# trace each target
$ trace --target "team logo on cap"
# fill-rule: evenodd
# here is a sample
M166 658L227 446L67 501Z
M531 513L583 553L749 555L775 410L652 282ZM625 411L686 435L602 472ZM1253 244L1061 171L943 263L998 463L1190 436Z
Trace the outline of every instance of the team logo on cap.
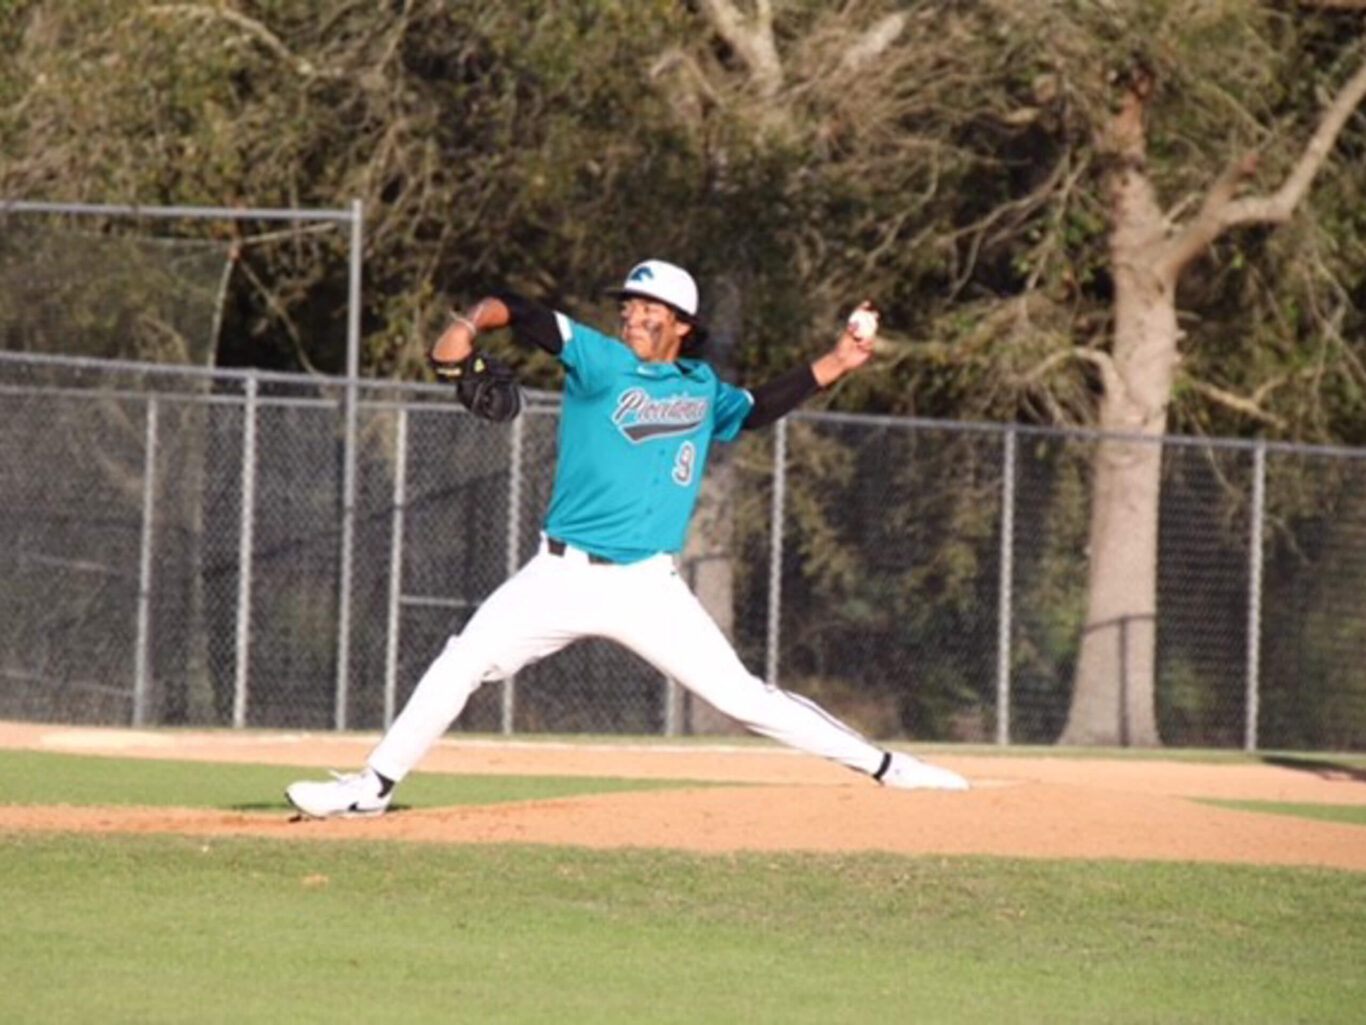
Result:
M654 278L654 274L651 268L646 265L641 265L634 269L628 277L627 281L642 281Z
M642 388L631 388L619 395L612 421L632 443L691 433L706 420L709 404L706 398L684 395L655 399Z

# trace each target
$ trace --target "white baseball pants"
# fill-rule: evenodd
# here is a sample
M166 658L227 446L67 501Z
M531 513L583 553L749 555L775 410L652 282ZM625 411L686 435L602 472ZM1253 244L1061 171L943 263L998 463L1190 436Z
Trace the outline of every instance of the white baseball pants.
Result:
M540 552L482 604L460 634L453 636L422 677L406 705L368 759L371 769L394 781L404 779L462 711L470 695L485 681L503 678L583 637L596 636L616 641L641 656L660 671L756 733L871 775L881 766L884 755L880 748L806 699L767 684L746 670L730 643L681 578L670 555L664 554L630 565L594 564L579 550L567 547L562 555L550 554L543 540Z

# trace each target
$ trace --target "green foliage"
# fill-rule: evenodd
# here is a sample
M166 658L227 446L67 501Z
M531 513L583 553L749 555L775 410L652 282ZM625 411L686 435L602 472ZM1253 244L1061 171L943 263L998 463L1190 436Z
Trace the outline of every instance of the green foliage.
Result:
M16 72L16 56L22 45L23 14L36 0L0 0L0 110L8 107L21 96L22 79ZM0 153L7 152L5 135L0 133Z
M1095 381L1073 348L1106 345L1109 320L1108 220L1095 149L1121 84L1140 70L1153 76L1148 170L1168 206L1188 205L1242 149L1264 151L1258 185L1274 185L1295 157L1325 95L1354 64L1350 16L1297 11L1292 18L1254 0L1199 6L1177 3L869 3L845 10L812 3L777 5L774 36L782 79L769 92L701 10L663 2L568 5L418 2L377 8L269 1L241 11L207 5L9 0L0 23L0 50L14 54L0 74L0 134L11 156L0 176L6 195L92 201L338 207L360 197L366 207L366 371L413 374L445 304L508 283L593 319L606 313L600 290L645 250L689 263L710 291L723 278L742 295L740 370L761 377L828 339L843 312L865 295L882 305L893 357L835 400L872 410L1054 422L1091 422ZM1327 437L1358 431L1362 379L1352 352L1361 324L1363 144L1358 118L1314 189L1295 230L1231 235L1182 289L1191 319L1186 373L1240 394L1264 390L1274 419L1250 422L1188 387L1173 407L1178 428ZM249 224L221 357L340 370L345 238L294 231L280 240ZM881 19L897 17L903 27L873 62L847 60ZM1286 366L1319 337L1318 375Z
M213 361L212 324L228 254L225 244L203 241L156 240L96 231L92 223L17 215L8 219L0 238L0 314L0 345L7 349L197 365Z

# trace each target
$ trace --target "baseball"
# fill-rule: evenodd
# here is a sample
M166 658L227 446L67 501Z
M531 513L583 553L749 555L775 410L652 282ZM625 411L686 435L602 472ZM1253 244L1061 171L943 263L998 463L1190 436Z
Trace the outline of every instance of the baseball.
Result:
M865 308L859 308L850 315L847 325L848 329L855 339L861 341L867 340L876 334L878 327L878 317L875 311Z

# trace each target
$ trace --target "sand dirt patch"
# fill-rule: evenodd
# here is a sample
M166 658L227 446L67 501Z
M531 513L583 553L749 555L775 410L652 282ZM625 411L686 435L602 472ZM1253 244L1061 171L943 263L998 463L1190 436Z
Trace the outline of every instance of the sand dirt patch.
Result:
M0 830L64 830L266 836L292 840L356 839L451 843L539 843L602 847L661 847L701 851L879 851L919 854L1197 861L1321 866L1366 871L1366 827L1213 807L1199 798L1366 806L1366 771L1291 759L1285 764L1218 764L1146 759L1091 759L935 754L931 760L969 776L975 788L966 794L886 791L847 770L785 749L739 745L589 744L452 738L439 743L420 767L426 772L600 776L680 780L680 789L462 807L405 810L372 820L291 821L283 814L209 812L193 809L0 806ZM298 766L302 770L358 767L377 738L373 735L214 731L87 730L39 724L0 723L0 747L85 754ZM692 789L686 781L736 784Z

